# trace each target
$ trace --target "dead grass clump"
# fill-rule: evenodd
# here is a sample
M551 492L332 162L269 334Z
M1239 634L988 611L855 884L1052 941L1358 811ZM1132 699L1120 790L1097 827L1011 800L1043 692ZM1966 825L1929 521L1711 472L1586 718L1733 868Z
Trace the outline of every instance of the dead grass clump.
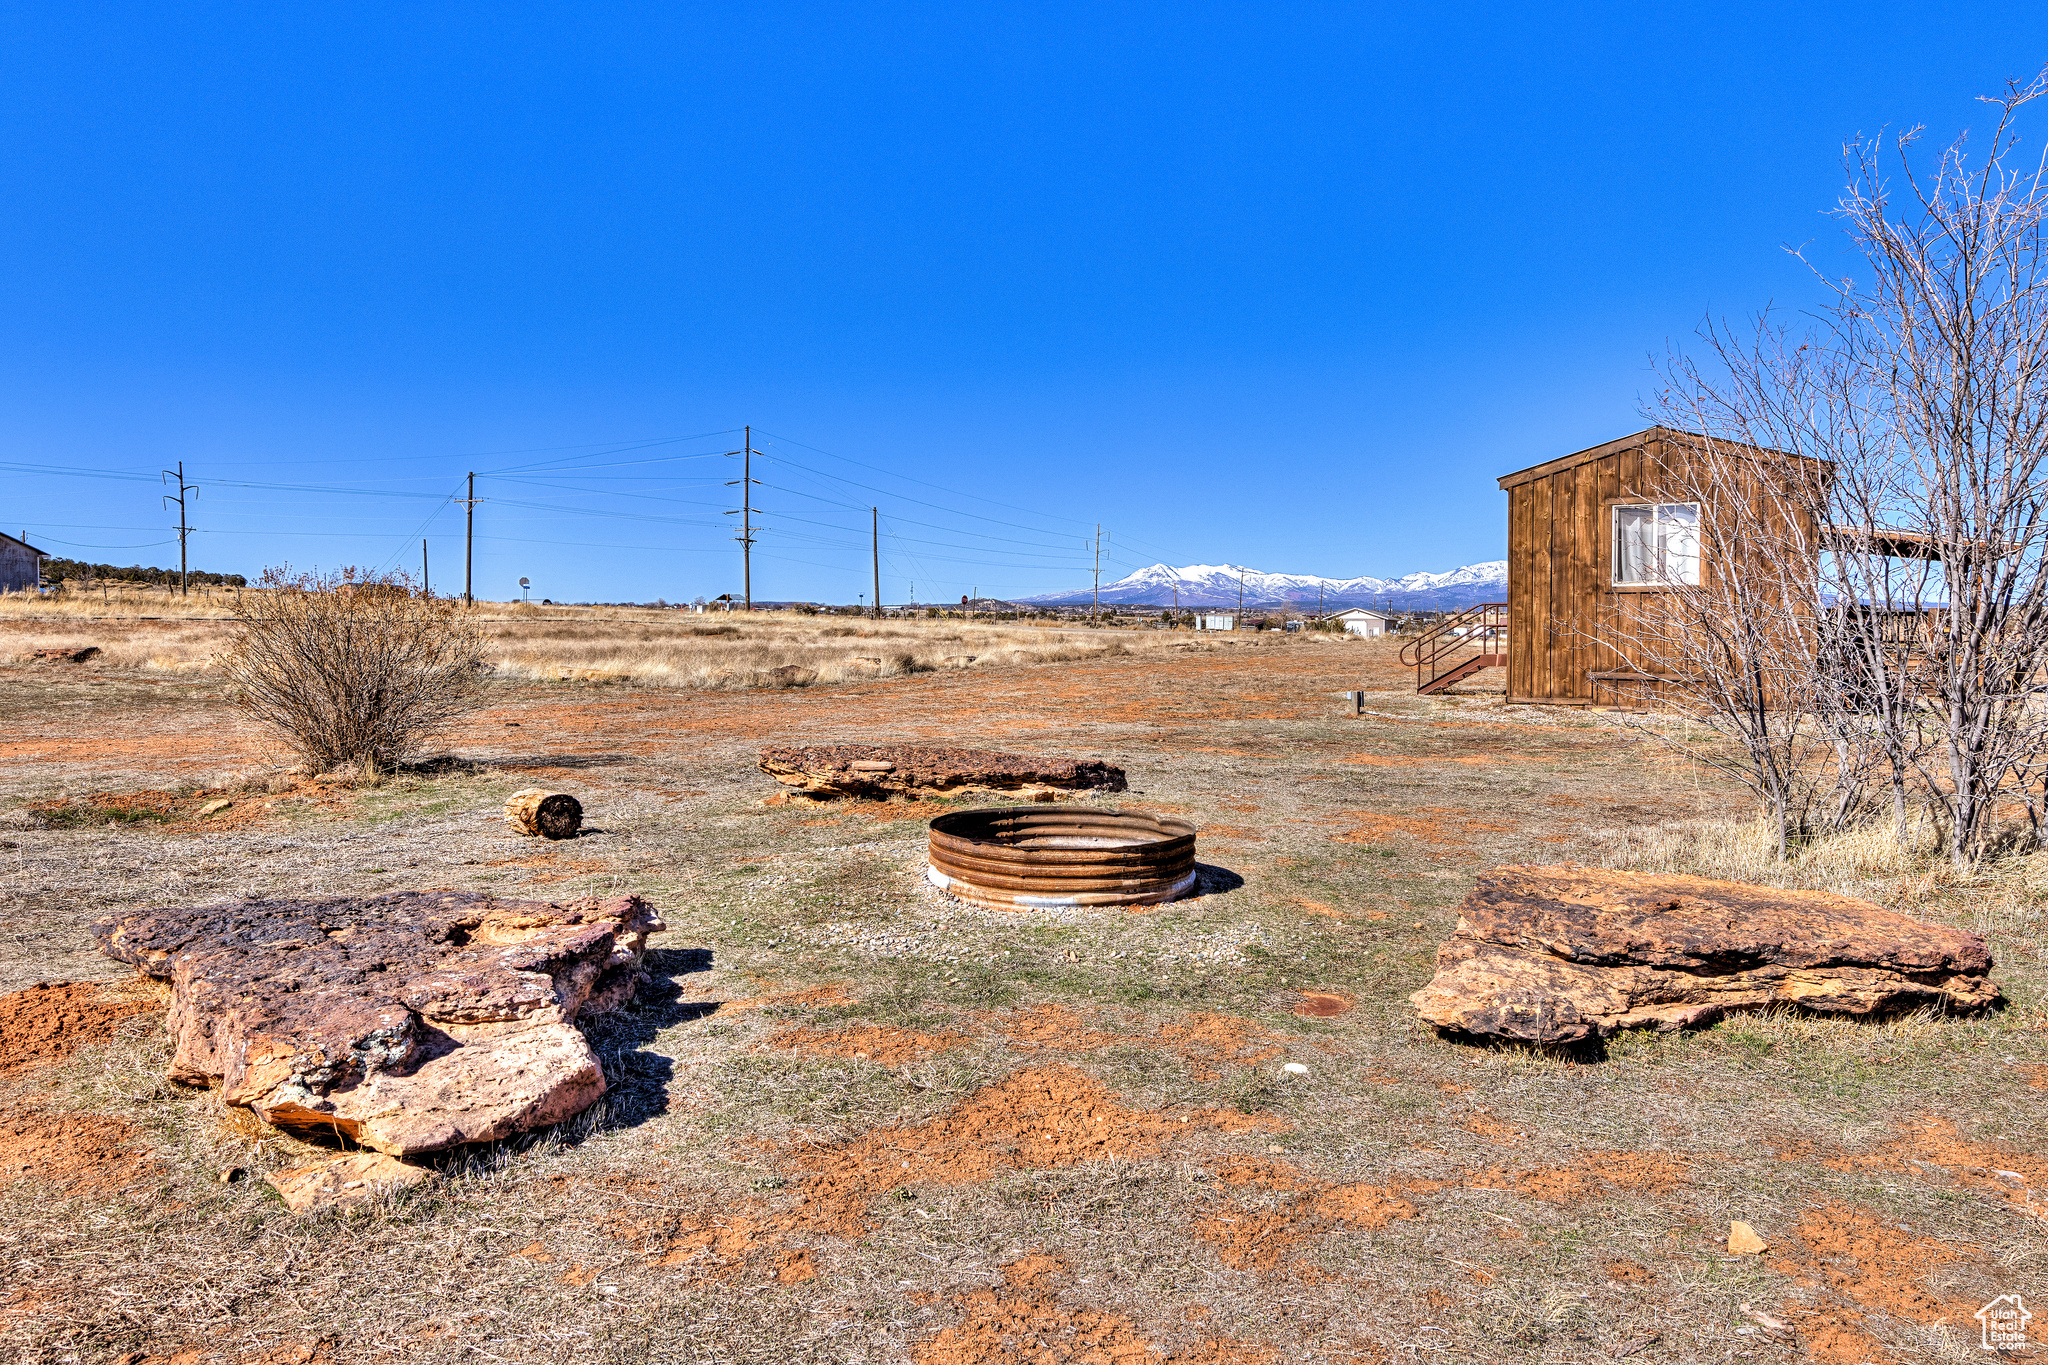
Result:
M387 770L414 753L420 743L475 705L483 659L483 635L457 602L414 591L403 577L359 575L353 568L334 575L302 574L272 568L263 575L264 592L248 594L238 610L239 634L224 655L224 670L241 691L241 703L255 718L283 736L310 766L320 771L351 765L363 771Z

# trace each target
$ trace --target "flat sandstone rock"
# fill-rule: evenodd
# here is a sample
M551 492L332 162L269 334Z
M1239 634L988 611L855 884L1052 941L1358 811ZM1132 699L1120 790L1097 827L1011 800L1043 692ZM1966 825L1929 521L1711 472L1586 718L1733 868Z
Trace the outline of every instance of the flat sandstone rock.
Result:
M340 1134L372 1149L401 1156L506 1136L571 1118L604 1094L603 1072L575 1021L629 1004L642 977L647 937L666 926L639 896L554 904L449 892L404 892L369 898L279 899L140 911L105 917L93 926L101 950L173 985L168 1024L175 1048L169 1075L180 1082L221 1085L225 1102L248 1107L273 1126L303 1134Z
M1816 1011L1862 1017L1931 1005L1969 1013L1999 1000L1985 941L1964 931L1923 924L1869 902L1820 892L1784 890L1684 876L1643 874L1576 866L1508 866L1483 874L1462 908L1456 932L1439 950L1436 977L1409 998L1425 1021L1445 1031L1537 1044L1575 1044L1638 1026L1674 1029L1708 1024L1726 1012L1784 1003Z
M265 1178L292 1212L301 1213L368 1202L391 1191L415 1186L429 1180L434 1172L377 1152L349 1154L285 1171L267 1174Z
M771 746L760 750L760 768L783 784L818 797L857 796L880 797L968 791L1079 790L1123 791L1126 786L1124 770L1100 761L1036 757L989 750L918 744Z

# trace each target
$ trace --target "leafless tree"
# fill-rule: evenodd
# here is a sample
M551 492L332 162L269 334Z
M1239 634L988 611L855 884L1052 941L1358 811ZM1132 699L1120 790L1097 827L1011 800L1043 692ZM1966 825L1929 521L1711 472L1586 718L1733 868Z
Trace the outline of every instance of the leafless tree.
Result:
M1998 119L1980 158L1960 136L1928 163L1918 161L1920 130L1852 143L1845 154L1850 182L1836 212L1870 272L1864 281L1826 278L1832 298L1809 332L1795 338L1767 316L1748 337L1709 326L1706 364L1674 362L1658 409L1667 422L1706 434L1709 450L1732 442L1792 453L1829 475L1801 493L1809 535L1786 538L1782 551L1810 568L1811 593L1791 592L1786 570L1742 561L1760 579L1726 602L1699 595L1701 611L1782 604L1811 653L1813 681L1800 702L1834 739L1833 775L1838 785L1877 773L1902 831L1914 791L1942 814L1953 861L1966 867L1988 849L2000 800L2021 796L2040 825L2040 784L2048 773L2048 714L2041 683L2048 642L2048 283L2042 275L2048 190L2042 161L2021 165L2015 123L2020 110L2048 90L2048 73L1986 101ZM1726 492L1729 469L1707 460L1704 477ZM1884 172L1896 162L1896 190Z
M227 674L238 687L244 708L279 733L317 770L362 763L386 770L412 754L422 741L476 704L483 662L482 633L457 601L415 590L404 575L376 576L349 569L337 574L293 574L287 569L268 569L258 588L237 602L239 632L224 658Z
M1630 594L1609 635L1648 675L1636 684L1659 711L1684 718L1713 738L1695 743L1686 731L1637 717L1630 723L1749 785L1774 820L1780 856L1810 829L1844 771L1814 661L1822 649L1828 625L1814 558L1818 533L1811 514L1825 470L1811 462L1780 459L1740 438L1702 432L1667 431L1645 496L1667 507L1697 509L1691 520L1656 539L1645 591ZM1618 526L1615 556L1631 553Z

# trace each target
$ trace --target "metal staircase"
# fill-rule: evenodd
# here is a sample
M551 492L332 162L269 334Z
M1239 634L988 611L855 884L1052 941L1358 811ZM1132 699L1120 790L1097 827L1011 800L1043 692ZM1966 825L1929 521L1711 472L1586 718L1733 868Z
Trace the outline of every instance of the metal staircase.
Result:
M1507 606L1504 602L1474 605L1441 621L1403 646L1400 657L1403 664L1416 668L1418 694L1438 694L1484 668L1506 666Z

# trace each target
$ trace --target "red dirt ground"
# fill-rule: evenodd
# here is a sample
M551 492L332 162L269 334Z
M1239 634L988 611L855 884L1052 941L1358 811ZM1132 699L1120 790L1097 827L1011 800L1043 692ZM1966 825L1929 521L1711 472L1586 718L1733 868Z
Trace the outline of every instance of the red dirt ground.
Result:
M1183 1114L1136 1110L1123 1106L1106 1086L1071 1066L1059 1063L1024 1068L972 1094L947 1114L913 1126L880 1128L825 1149L786 1151L786 1167L804 1177L803 1200L795 1225L843 1236L858 1236L864 1230L869 1204L907 1183L948 1185L983 1181L1009 1169L1053 1169L1082 1162L1154 1155L1177 1135L1203 1128L1241 1133L1274 1126L1275 1120L1219 1110L1198 1110Z
M112 1195L134 1187L149 1176L155 1163L132 1125L119 1118L100 1114L56 1112L28 1105L0 1109L0 1183L27 1177L67 1192Z
M85 1045L110 1040L126 1018L163 1009L163 1002L126 984L117 987L102 983L79 982L71 983L43 983L0 997L0 1077L14 1075L64 1059Z
M1781 1315L1796 1326L1811 1359L1823 1365L1853 1365L1894 1359L1893 1354L1866 1330L1867 1315L1874 1312L1921 1325L1940 1323L1966 1329L1977 1304L1943 1300L1926 1290L1924 1276L1936 1267L1966 1259L1986 1259L1981 1249L1915 1238L1866 1210L1838 1201L1829 1201L1802 1216L1796 1234L1804 1254L1774 1259L1772 1266L1802 1287L1829 1289L1838 1301L1816 1307L1788 1301Z
M910 1347L914 1365L1050 1365L1058 1361L1077 1365L1278 1365L1280 1356L1269 1347L1217 1339L1168 1354L1122 1315L1066 1305L1048 1282L1066 1275L1066 1266L1054 1257L1033 1253L1006 1267L1003 1286L969 1293L958 1300L963 1320Z

